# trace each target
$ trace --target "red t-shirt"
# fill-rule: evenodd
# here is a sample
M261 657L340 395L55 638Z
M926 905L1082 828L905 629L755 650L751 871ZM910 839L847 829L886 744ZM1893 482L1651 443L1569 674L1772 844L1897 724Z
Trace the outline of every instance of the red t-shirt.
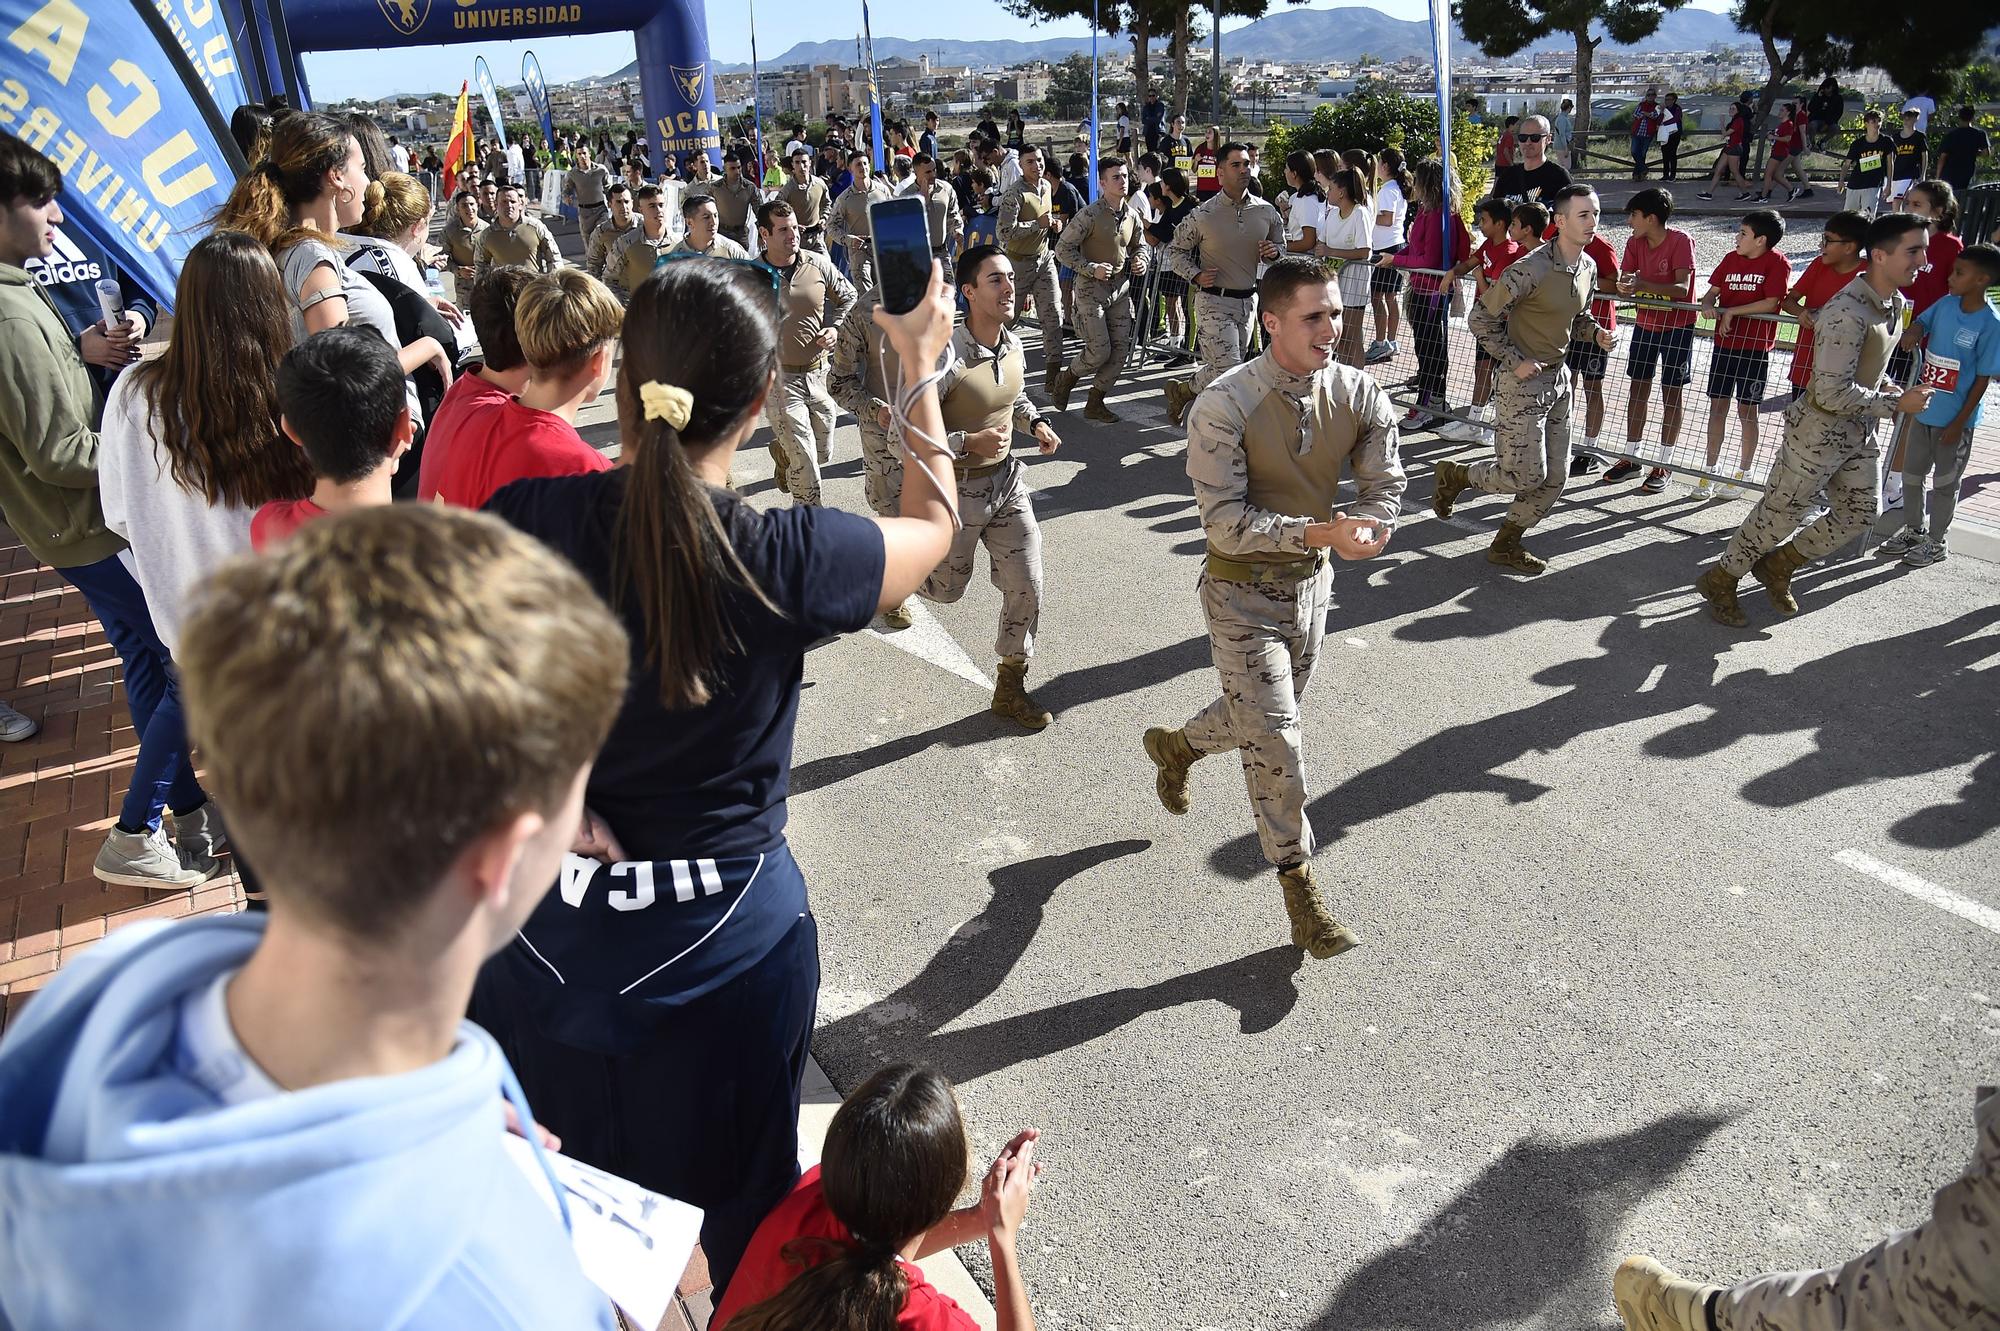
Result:
M817 1165L805 1173L793 1190L759 1225L730 1282L724 1298L711 1321L712 1331L723 1331L737 1314L783 1290L799 1272L783 1256L782 1249L795 1238L808 1237L847 1242L851 1234L827 1207L820 1179L820 1169ZM932 1287L916 1265L901 1263L909 1287L896 1325L904 1331L976 1331L977 1324L955 1301Z
M1791 275L1790 265L1783 255L1769 250L1752 260L1731 251L1710 274L1709 286L1717 292L1719 308L1728 309L1786 296ZM1732 322L1729 333L1716 339L1717 348L1768 351L1776 344L1778 326L1774 319L1749 318Z
M573 426L559 416L525 406L511 397L497 408L472 414L457 431L435 475L436 499L470 508L479 508L496 492L516 480L592 473L608 470L612 464L582 439Z
M1526 253L1521 246L1510 238L1498 241L1486 240L1481 244L1478 254L1482 273L1488 285L1497 280L1504 270Z
M1910 313L1912 320L1947 294L1949 275L1956 260L1966 246L1960 237L1939 230L1933 232L1928 243L1926 263L1913 280L1902 292L1911 302Z
M308 522L327 516L327 510L307 498L293 501L272 501L260 507L253 517L250 534L253 550L260 553L282 542Z
M1515 133L1511 131L1505 131L1497 142L1495 156L1496 171L1514 164L1517 141Z
M1670 301L1693 302L1694 247L1690 234L1678 228L1668 227L1659 245L1649 245L1636 234L1627 239L1621 268L1624 273L1636 273L1641 281L1666 285L1674 282L1676 270L1687 270L1686 291L1670 296L1641 293L1637 298L1636 325L1643 329L1669 329L1692 326L1697 318L1696 311L1659 308Z
M418 499L430 502L437 494L437 477L445 459L453 450L458 434L472 417L497 408L511 399L504 389L487 382L476 372L459 375L441 400L429 425L419 470Z
M1842 273L1821 258L1815 257L1794 284L1793 291L1803 295L1803 308L1810 313L1815 313L1856 278L1866 271L1865 261L1853 271ZM1802 388L1809 383L1813 356L1813 330L1802 323L1793 352L1789 381Z
M1804 147L1804 126L1800 121L1789 119L1780 122L1773 134L1773 156L1780 160L1784 160L1794 153L1802 151Z

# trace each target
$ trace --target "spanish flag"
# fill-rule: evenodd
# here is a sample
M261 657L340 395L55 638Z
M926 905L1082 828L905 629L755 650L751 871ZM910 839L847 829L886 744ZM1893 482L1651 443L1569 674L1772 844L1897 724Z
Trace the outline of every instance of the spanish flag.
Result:
M454 115L451 137L444 157L443 170L443 197L448 201L455 195L458 178L473 163L474 151L469 114L469 81L462 81L461 91Z

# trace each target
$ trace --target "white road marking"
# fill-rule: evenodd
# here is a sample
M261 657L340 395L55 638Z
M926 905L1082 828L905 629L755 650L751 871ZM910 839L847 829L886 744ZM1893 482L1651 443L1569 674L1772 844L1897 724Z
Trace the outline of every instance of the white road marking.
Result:
M1835 854L1836 861L1946 912L1964 919L2000 936L2000 911L1877 859L1859 850L1849 848Z
M990 693L995 686L975 665L969 656L918 599L913 597L908 604L913 623L909 629L887 632L872 628L868 631L872 636L973 684Z

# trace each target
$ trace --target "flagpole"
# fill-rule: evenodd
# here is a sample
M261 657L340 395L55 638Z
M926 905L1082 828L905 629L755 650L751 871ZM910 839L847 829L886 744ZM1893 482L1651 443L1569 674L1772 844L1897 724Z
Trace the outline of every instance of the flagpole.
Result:
M756 168L759 174L759 184L768 169L764 143L761 133L761 86L754 13L754 0L750 0L748 7L753 73L753 100L751 109L754 147L757 157Z
M879 86L872 48L872 37L867 0L862 0L863 29L870 105L870 124L873 149L873 168L878 173L885 173L885 145L880 102Z
M1094 201L1098 193L1098 170L1100 127L1099 120L1099 29L1101 0L1093 0L1093 21L1091 51L1092 70L1091 87L1091 104L1089 113L1090 139L1088 147L1089 175L1087 186L1087 197Z
M1429 0L1438 93L1439 133L1439 157L1443 168L1442 177L1447 195L1453 174L1450 141L1452 118L1450 92L1452 19L1449 5L1443 0ZM1444 268L1452 267L1451 245L1453 210L1450 200L1442 210Z

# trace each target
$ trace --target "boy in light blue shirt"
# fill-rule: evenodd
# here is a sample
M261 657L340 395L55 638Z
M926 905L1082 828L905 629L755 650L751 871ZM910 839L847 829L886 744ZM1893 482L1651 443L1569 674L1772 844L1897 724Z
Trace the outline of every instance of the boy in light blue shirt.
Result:
M124 927L63 968L0 1040L0 1328L39 1331L87 1327L359 1329L612 1328L611 1304L583 1277L560 1211L510 1157L505 1118L533 1131L518 1084L492 1037L462 1019L480 963L508 942L552 882L581 825L583 783L623 695L629 646L619 624L566 561L494 518L427 505L362 509L307 526L275 553L231 562L200 586L178 650L190 731L218 792L227 792L236 852L257 864L270 912ZM533 1159L561 1199L538 1143Z
M1908 421L1903 466L1905 528L1882 545L1884 554L1900 555L1906 565L1923 568L1948 557L1947 534L1988 384L2000 371L2000 314L1986 296L1987 289L2000 283L2000 249L1981 243L1965 248L1954 262L1946 294L1914 320L1901 341L1905 349L1924 346L1920 383L1935 390L1928 407ZM1932 475L1927 528L1924 495L1926 474Z

